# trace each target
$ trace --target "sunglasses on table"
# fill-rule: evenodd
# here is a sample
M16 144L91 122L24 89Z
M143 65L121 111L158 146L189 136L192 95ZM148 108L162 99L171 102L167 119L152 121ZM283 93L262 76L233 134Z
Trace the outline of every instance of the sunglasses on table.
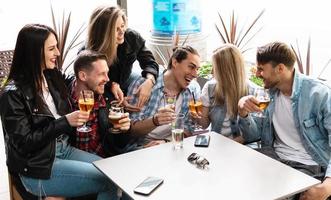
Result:
M196 153L192 153L192 155L191 153L187 159L190 163L195 164L196 164L198 168L202 168L203 169L207 166L205 165L209 165L209 161L205 158Z

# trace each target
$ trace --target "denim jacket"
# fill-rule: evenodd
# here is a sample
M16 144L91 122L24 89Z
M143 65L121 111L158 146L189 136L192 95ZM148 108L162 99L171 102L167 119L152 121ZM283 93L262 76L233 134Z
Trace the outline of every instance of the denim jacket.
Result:
M209 100L210 104L208 116L210 120L211 124L211 131L214 131L218 133L221 133L223 125L224 120L227 112L226 103L222 105L216 105L215 102L215 92L216 82L210 81L208 81L204 87L208 87L208 95L210 99ZM235 117L230 119L230 124L231 132L233 137L239 136L240 132L239 130L238 119L239 118ZM253 91L257 86L249 80L247 80L248 93L253 95Z
M302 142L305 149L319 165L327 168L326 174L325 176L331 177L331 165L330 161L331 145L329 138L331 138L331 88L325 84L317 80L295 72L291 98L295 126L298 130ZM260 138L262 147L266 146L273 147L274 137L274 128L272 122L272 117L275 107L275 98L279 91L278 89L275 89L270 92L271 98L269 106L265 111L266 118L257 118L253 119L250 115L245 118L240 118L239 123L244 138L247 142L252 141Z
M216 84L214 83L212 83L205 86L209 87L208 88L208 94L210 98L210 104L208 116L211 122L211 131L218 132L216 133L221 133L223 127L223 123L226 116L227 110L225 104L221 105L215 105L215 95L214 93ZM237 118L231 118L230 120L230 124L231 132L234 137L239 133L239 129L237 121Z

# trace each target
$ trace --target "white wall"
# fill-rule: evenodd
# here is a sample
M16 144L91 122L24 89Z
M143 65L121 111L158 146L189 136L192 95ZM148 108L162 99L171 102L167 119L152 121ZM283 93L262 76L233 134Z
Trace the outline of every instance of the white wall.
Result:
M0 0L0 50L14 49L18 32L25 24L32 23L39 23L48 25L53 27L51 12L51 4L52 4L55 15L59 22L62 19L63 11L67 16L71 10L71 26L69 31L68 40L73 37L73 35L83 24L87 25L88 20L91 13L96 6L103 4L116 5L116 0L42 0L30 0L26 1L20 0ZM77 53L77 49L74 49L68 57L67 61L71 60ZM85 31L80 40L82 40L87 36Z
M203 20L203 31L208 37L207 49L209 57L212 51L222 43L214 28L214 24L217 20L217 11L221 11L222 16L228 20L231 13L234 9L239 18L238 23L247 23L252 21L263 8L267 10L260 20L257 27L263 26L262 30L249 45L254 48L276 40L283 41L289 44L295 44L296 40L298 39L302 52L306 52L307 41L310 35L312 42L312 55L313 75L317 76L322 68L331 57L331 39L329 39L331 34L331 15L327 1L319 0L312 1L302 0L280 0L276 1L260 0L234 0L230 1L222 0L201 0L201 5ZM42 0L31 0L27 1L17 0L0 0L0 49L10 49L14 48L16 37L18 32L23 25L27 23L43 23L51 25L50 4L51 1L58 16L61 15L64 7L68 11L72 10L72 17L73 29L79 27L83 22L87 23L89 15L96 6L100 4L115 4L116 0L52 0L48 1ZM141 32L147 40L150 34L152 20L152 0L128 0L129 26ZM255 48L245 54L246 59L250 61L255 61ZM331 66L329 66L322 77L327 78L326 75L331 73Z
M277 40L296 45L297 39L301 50L305 55L309 36L311 39L311 44L312 72L314 76L317 76L323 67L331 57L331 14L327 1L319 0L312 1L302 0L279 0L275 1L261 0L232 0L230 4L229 1L221 0L217 1L205 0L204 9L205 24L207 28L204 30L213 30L209 32L213 42L209 42L210 49L214 49L218 44L219 38L214 30L213 24L218 17L216 15L217 11L221 11L223 16L228 18L233 9L239 17L239 23L251 22L258 14L262 9L266 9L266 11L260 20L257 27L263 26L262 30L250 44L251 47L261 46L269 42ZM245 54L247 60L255 61L255 49ZM331 64L325 72L323 78L327 78L326 75L331 73Z

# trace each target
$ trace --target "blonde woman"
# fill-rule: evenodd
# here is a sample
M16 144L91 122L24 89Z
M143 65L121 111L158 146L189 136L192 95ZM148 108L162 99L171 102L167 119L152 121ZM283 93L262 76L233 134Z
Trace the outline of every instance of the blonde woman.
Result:
M122 101L124 96L126 93L129 85L134 78L131 73L134 61L138 61L142 71L142 75L145 79L144 83L138 88L136 92L139 96L137 105L140 109L149 98L152 89L158 76L159 67L154 58L152 53L145 47L145 41L137 31L127 28L127 18L123 10L115 6L102 6L95 9L91 15L88 27L88 36L86 48L92 50L105 54L108 58L109 73L108 74L110 80L105 89L105 95L110 98L115 98Z
M226 44L215 50L212 58L213 72L214 78L205 84L202 90L201 98L203 106L202 113L199 113L199 115L191 114L203 128L207 128L211 124L211 130L232 138L240 142L243 142L240 136L237 120L238 112L238 102L240 98L248 94L248 88L246 82L246 78L244 64L244 60L240 51L234 46L230 44Z

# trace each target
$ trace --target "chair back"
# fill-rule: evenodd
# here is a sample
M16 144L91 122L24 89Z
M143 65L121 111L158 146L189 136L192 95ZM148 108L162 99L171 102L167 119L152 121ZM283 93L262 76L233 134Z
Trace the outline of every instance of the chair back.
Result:
M3 51L0 51L0 95L1 93L4 85L6 81L10 71L10 69L12 62L14 50L7 50Z

